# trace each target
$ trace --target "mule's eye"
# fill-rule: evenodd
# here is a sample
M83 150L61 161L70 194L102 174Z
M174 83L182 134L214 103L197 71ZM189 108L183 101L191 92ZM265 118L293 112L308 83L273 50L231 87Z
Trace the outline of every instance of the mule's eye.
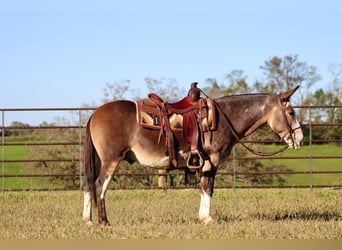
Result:
M293 116L295 116L295 112L293 108L289 105L287 105L286 111L288 115Z

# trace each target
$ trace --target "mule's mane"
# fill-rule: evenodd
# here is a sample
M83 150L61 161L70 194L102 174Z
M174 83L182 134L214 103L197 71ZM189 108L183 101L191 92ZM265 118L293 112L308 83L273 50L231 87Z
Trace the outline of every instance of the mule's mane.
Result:
M247 98L254 97L264 97L273 95L274 94L258 93L252 93L250 94L243 94L229 95L216 98L214 99L216 100L220 100L231 99L240 98L238 99L249 97Z
M269 103L274 96L277 96L274 94L257 93L253 93L251 94L247 94L231 95L220 97L213 100L218 103L226 103L226 104L230 103L234 106L238 106L234 108L239 109L241 105L246 106L263 105L261 104Z

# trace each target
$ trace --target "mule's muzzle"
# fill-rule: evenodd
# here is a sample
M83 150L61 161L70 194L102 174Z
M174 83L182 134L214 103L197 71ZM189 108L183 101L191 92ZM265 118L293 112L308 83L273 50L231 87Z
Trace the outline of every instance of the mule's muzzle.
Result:
M296 127L295 129L291 129L291 131L286 133L284 137L283 136L284 141L288 144L289 148L296 149L302 148L300 147L303 146L304 138L302 131L300 127Z

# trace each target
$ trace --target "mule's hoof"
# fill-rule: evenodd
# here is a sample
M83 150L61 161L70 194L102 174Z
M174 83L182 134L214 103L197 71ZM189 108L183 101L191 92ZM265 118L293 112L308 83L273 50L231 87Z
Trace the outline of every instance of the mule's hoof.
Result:
M89 217L83 217L82 220L87 224L85 225L92 226L93 224L93 223Z
M109 221L102 221L98 223L100 224L99 225L103 227L111 227L111 225Z
M86 225L89 226L93 226L93 222L91 221L86 221Z
M204 221L205 225L214 224L215 224L215 220L210 217L211 218L208 218Z
M215 223L214 222L214 221L210 215L209 217L201 218L201 221L206 225Z

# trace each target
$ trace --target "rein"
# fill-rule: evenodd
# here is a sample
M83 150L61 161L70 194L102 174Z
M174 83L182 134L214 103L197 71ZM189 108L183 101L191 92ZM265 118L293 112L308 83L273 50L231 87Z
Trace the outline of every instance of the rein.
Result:
M272 156L285 151L285 150L290 146L286 145L282 148L279 150L272 152L260 152L253 149L247 146L238 136L230 120L229 119L216 102L214 99L213 102L214 103L216 108L222 113L226 121L229 126L232 133L237 142L241 144L245 149L252 153L256 155L265 157L268 156ZM199 89L203 95L204 94L207 98L209 98L208 95L205 94L203 90ZM290 132L287 133L291 133L294 132L292 131L297 129L297 128L295 129L290 129Z
M252 153L256 155L265 157L268 156L272 156L285 151L285 150L290 146L286 145L282 148L279 150L272 152L263 152L257 151L251 148L244 143L238 136L235 130L227 116L225 114L219 107L215 101L215 105L220 111L223 115L227 122L233 135L237 142L241 144L245 149Z

